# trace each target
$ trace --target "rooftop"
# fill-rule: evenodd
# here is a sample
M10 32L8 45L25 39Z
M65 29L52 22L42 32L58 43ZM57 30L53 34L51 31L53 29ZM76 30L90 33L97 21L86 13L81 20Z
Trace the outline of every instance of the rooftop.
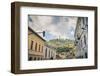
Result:
M36 32L30 27L28 25L28 30L29 30L34 34L38 36L38 37L44 41L47 41L44 39Z

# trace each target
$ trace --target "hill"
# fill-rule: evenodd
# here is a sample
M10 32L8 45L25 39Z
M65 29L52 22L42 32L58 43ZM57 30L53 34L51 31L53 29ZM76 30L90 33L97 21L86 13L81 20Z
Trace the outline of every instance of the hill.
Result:
M57 50L57 52L65 52L71 50L69 49L73 49L74 45L74 40L66 39L55 39L51 40L46 42L46 43L51 46L56 48Z

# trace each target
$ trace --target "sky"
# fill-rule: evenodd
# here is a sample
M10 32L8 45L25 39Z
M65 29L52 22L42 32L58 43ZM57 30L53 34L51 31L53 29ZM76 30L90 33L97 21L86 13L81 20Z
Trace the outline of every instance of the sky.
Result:
M59 39L69 39L74 40L74 35L77 19L77 17L67 16L41 16L43 15L40 16L36 15L38 16L34 15L29 15L28 17L29 25L28 26L30 27L41 36L45 39L49 41L49 40L61 38ZM45 31L45 37L44 37L41 35L43 34L38 32L42 32Z

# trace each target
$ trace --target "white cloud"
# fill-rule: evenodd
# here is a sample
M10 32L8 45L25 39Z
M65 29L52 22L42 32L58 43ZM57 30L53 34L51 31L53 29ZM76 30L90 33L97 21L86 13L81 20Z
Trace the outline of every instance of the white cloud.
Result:
M29 27L30 26L36 31L47 31L54 36L56 36L58 38L60 35L60 38L64 38L64 39L68 38L73 39L74 37L74 31L76 26L77 18L78 17L67 17L53 16L31 16L32 20L33 20L33 24L30 25L29 23ZM59 20L56 20L57 19Z

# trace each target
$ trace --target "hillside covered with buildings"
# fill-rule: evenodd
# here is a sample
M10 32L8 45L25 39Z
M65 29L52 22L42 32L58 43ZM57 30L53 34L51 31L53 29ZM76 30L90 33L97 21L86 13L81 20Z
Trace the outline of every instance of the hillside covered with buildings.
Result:
M56 53L57 53L56 57L60 59L69 59L70 57L70 59L73 58L74 58L74 54L76 50L75 51L74 40L66 39L54 39L47 42L47 44L51 46L56 48ZM70 56L68 56L69 53Z

